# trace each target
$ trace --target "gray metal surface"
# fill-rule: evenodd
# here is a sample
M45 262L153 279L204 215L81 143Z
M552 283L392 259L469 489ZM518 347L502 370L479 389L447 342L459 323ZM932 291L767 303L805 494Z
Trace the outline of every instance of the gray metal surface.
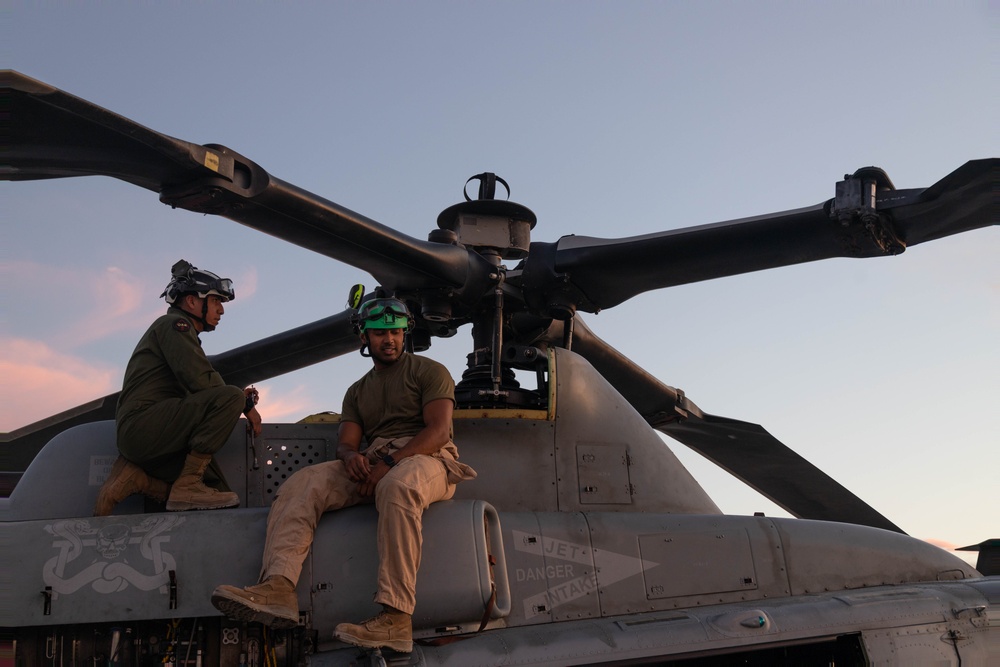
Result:
M14 575L5 589L0 625L7 627L74 624L127 619L187 618L218 615L210 601L211 591L220 583L230 580L257 580L266 521L266 509L121 515L102 517L24 521L2 524L2 542L17 549L17 561L4 563L5 572ZM12 548L4 547L4 561L13 554Z
M956 648L946 635L953 630L957 633L963 665L991 665L1000 655L995 644L997 618L974 611L986 603L985 597L972 586L959 583L904 587L879 587L848 595L829 592L803 599L783 598L745 604L706 605L682 610L651 612L551 624L542 632L531 626L472 636L458 643L441 646L416 645L413 655L394 661L398 654L386 653L387 664L445 667L491 667L503 665L530 665L554 667L590 664L623 664L632 659L653 665L658 657L691 658L732 655L731 664L760 664L767 648L836 641L838 635L854 636L873 664L918 665L959 665ZM368 664L356 649L343 649L310 657L310 667Z
M540 415L520 417L485 411L464 411L455 418L455 438L462 459L481 472L476 480L459 484L455 498L482 498L499 510L668 512L710 514L721 514L717 506L663 441L613 387L582 358L564 349L553 349L550 356L549 377L556 385L554 417L547 419Z

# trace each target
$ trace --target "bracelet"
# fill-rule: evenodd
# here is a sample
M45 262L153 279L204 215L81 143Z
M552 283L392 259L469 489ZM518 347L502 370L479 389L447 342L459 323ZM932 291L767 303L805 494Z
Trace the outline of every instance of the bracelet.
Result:
M397 463L390 454L386 454L382 457L382 461L390 468L394 467Z
M246 397L245 407L242 414L246 415L252 410L253 410L256 404L252 394Z

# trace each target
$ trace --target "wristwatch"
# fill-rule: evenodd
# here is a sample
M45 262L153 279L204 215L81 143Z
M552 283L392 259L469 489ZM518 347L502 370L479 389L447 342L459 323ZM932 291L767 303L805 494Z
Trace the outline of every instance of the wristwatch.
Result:
M397 463L390 454L386 454L382 457L382 461L390 468L394 467Z

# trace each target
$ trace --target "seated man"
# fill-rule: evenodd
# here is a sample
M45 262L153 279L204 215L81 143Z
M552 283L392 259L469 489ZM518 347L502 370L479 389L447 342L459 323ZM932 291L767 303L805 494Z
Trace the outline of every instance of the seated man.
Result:
M362 341L361 354L369 347L374 368L348 389L344 399L336 459L297 470L279 489L269 514L260 583L243 589L222 584L213 592L212 603L235 620L260 622L280 630L298 624L298 607L295 589L322 513L374 500L378 513L377 539L379 560L376 601L384 607L379 615L360 624L338 624L334 636L344 642L368 648L386 647L403 653L412 651L412 614L415 604L416 577L422 553L422 513L431 503L453 497L457 481L475 478L475 471L457 461L457 450L452 440L452 416L454 405L454 382L442 364L404 351L404 335L412 326L412 318L404 303L395 299L373 299L361 305L357 327ZM369 446L361 452L362 436Z
M231 491L212 455L224 445L242 414L247 415L248 425L257 436L261 431L261 418L255 407L257 390L226 385L205 356L198 333L215 330L225 310L222 304L235 298L231 281L194 267L182 259L172 267L172 279L162 294L169 305L167 313L155 320L140 340L128 362L116 412L117 444L120 454L98 494L94 515L110 515L115 505L136 492L166 502L166 510L211 509L238 506L240 497Z

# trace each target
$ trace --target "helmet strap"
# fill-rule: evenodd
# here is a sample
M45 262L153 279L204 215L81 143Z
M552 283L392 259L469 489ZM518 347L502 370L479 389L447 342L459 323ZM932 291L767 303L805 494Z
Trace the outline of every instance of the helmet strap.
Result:
M170 305L183 311L185 315L197 321L201 326L201 330L204 332L212 331L216 328L208 324L206 319L207 317L207 299L204 300L201 317L184 307L184 299L192 293L181 294L179 300Z
M209 332L215 330L215 326L210 325L207 321L208 302L208 298L207 296L202 299L203 303L201 321L204 332Z

